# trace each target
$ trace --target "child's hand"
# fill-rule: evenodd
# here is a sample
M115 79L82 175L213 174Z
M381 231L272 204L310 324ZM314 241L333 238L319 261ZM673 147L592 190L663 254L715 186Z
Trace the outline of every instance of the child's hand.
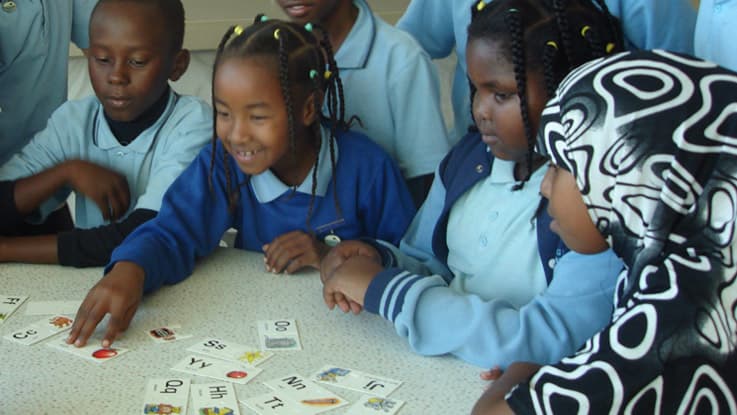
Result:
M323 283L332 276L336 269L338 268L348 259L355 256L366 256L373 259L381 265L381 257L378 251L372 246L366 243L354 240L342 242L335 246L329 252L323 259L320 266L321 275L321 279Z
M502 376L503 372L499 366L495 366L489 370L482 371L480 374L480 378L483 380L489 381L493 381L498 379Z
M88 339L104 316L109 313L111 316L102 343L102 347L109 347L119 334L127 329L141 300L144 282L144 270L137 265L129 262L118 262L89 292L79 308L69 336L66 341L69 345L73 343L77 346L84 346Z
M68 176L67 180L73 188L93 200L100 210L104 219L108 221L113 221L119 219L127 212L130 201L130 193L126 178L119 173L93 163L81 160L72 160L65 163L63 172Z
M301 231L294 231L279 236L270 243L263 246L265 267L268 272L280 273L284 271L289 274L293 273L305 267L311 267L319 269L321 259L325 256L329 249L327 245L319 241L313 236Z
M371 282L376 275L383 270L381 263L374 258L364 255L356 255L345 260L324 282L323 292L324 300L329 309L333 309L336 305L344 312L352 311L355 315L362 310L365 294Z

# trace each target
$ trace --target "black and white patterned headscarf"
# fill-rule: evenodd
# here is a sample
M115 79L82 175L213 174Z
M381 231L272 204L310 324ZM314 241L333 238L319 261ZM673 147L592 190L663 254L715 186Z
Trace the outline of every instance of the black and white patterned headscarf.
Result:
M570 171L575 177L592 219L627 267L620 280L612 324L588 341L576 355L556 365L543 367L528 383L521 384L506 398L516 412L613 414L620 413L670 414L711 413L737 414L737 264L735 260L735 225L737 213L737 75L708 62L660 51L626 53L589 63L572 72L561 84L556 97L548 103L541 120L540 147L555 164Z

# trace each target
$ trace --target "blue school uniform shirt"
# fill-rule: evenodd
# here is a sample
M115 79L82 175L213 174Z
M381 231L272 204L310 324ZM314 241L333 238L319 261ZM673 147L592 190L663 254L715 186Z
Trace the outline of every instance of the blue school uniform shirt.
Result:
M207 146L174 183L166 194L158 216L138 227L113 253L107 271L118 261L133 261L145 270L144 292L149 292L164 284L176 283L191 274L196 259L208 255L216 248L225 229L236 228L235 248L261 252L263 246L282 234L298 230L313 232L319 241L332 234L344 240L370 237L399 242L416 211L398 167L383 150L362 134L349 131L339 132L336 141L336 166L337 190L332 178L327 131L323 128L317 175L317 184L310 226L306 222L311 199L312 169L296 190L283 183L270 171L251 177L244 174L218 141L215 147ZM231 211L228 205L225 162L228 166L231 184L241 184L236 210ZM210 170L213 151L216 159L210 186ZM342 214L337 212L334 200L336 191Z
M189 164L212 137L212 117L210 107L202 100L189 96L181 96L170 90L167 105L159 119L151 126L139 134L135 140L126 146L121 145L114 136L105 118L102 106L97 98L93 97L67 102L54 112L46 128L38 133L23 149L0 168L0 180L15 180L37 174L65 161L79 159L91 162L118 172L125 176L130 190L130 206L124 218L135 209L159 210L164 192L174 180ZM97 205L79 192L75 192L75 226L84 229L100 226L106 223ZM64 188L50 200L43 203L37 215L31 217L35 220L42 220L65 200L73 190Z
M450 149L450 145L440 104L439 80L436 68L427 54L412 37L375 16L364 0L355 0L354 4L359 10L356 21L348 35L334 55L344 85L346 120L353 115L360 117L361 123L354 123L351 128L365 134L377 143L397 162L404 177L411 178L432 173L439 162Z
M737 0L700 0L694 39L695 56L709 60L737 72L737 51L732 43L737 36L737 29L734 24L737 20Z
M16 6L14 11L6 12L0 9L0 165L6 161L29 141L35 133L44 128L49 117L67 98L67 77L69 48L70 40L81 48L89 47L88 26L91 12L98 0L15 0Z
M380 251L386 268L373 279L365 295L364 308L389 320L399 335L407 339L413 350L424 355L452 354L475 365L487 368L498 365L504 368L515 360L542 363L554 362L574 352L588 338L606 325L613 311L612 294L622 263L610 250L594 255L583 255L572 252L563 253L566 249L549 229L544 211L535 213L540 200L538 193L541 170L531 176L538 186L527 184L513 196L510 187L502 185L510 181L509 166L504 162L500 169L477 132L464 137L440 164L428 197L418 212L398 248L383 241L372 242ZM501 239L481 250L484 236ZM495 210L507 224L493 224ZM506 200L511 200L509 209L516 212L500 212ZM482 198L491 201L491 205L476 203ZM463 217L472 223L458 226ZM555 258L546 254L555 250ZM495 226L498 234L490 233Z
M454 124L451 131L452 139L464 136L469 126L473 124L470 107L466 62L467 28L471 21L471 7L478 1L456 0L412 0L396 26L413 35L433 59L448 57L455 49L457 60L452 82L451 97L454 114ZM695 11L689 0L604 0L613 15L620 19L628 49L649 49L660 48L688 54L693 54L693 33L696 17ZM677 24L666 24L662 22L677 22Z

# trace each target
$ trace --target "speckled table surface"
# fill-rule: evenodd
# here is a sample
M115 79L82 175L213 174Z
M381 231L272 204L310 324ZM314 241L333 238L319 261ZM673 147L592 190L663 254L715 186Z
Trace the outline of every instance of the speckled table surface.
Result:
M292 276L274 275L264 272L261 255L234 249L220 248L215 254L201 261L192 276L179 284L166 287L145 298L128 330L117 343L131 350L112 361L97 364L51 348L44 344L49 340L30 346L25 346L0 338L0 413L107 414L139 414L142 409L146 379L180 375L170 369L188 354L185 349L209 335L241 344L258 346L256 322L260 320L296 319L304 350L276 352L275 356L260 365L263 371L247 385L234 385L238 399L242 400L270 391L262 382L293 373L309 376L326 364L332 364L402 381L403 385L390 396L407 402L398 414L467 414L485 385L478 377L479 369L452 357L424 357L414 354L389 323L377 316L364 312L357 316L327 309L323 302L318 273L310 272ZM0 337L25 327L41 319L39 315L27 315L25 309L31 301L82 300L88 290L101 275L101 268L83 270L53 266L0 264L0 294L29 296L28 300L0 326ZM193 334L192 338L168 344L159 344L150 340L145 331L150 328L180 323L182 332ZM358 400L360 393L327 387L350 401ZM191 375L192 383L206 383L214 380ZM341 414L346 408L338 408L326 414ZM253 413L241 405L242 414Z

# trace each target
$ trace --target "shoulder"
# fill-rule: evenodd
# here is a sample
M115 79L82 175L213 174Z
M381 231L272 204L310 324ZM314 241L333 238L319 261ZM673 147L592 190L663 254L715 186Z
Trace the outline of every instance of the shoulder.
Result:
M198 123L205 122L209 124L212 119L212 107L203 100L197 97L188 95L177 95L177 100L171 117L182 121L186 120L192 123Z
M353 130L347 130L337 133L336 141L339 152L339 160L350 160L351 163L355 163L361 165L370 165L379 163L385 160L391 160L390 156L377 144L364 134Z
M81 126L85 125L95 117L100 107L100 103L96 96L90 96L81 99L66 101L52 113L51 117L54 121L63 123L63 125L70 129L77 126Z
M396 27L390 25L374 14L376 25L376 38L374 43L373 50L380 50L385 51L398 58L403 58L404 61L423 60L430 60L430 57L413 36L409 33Z

